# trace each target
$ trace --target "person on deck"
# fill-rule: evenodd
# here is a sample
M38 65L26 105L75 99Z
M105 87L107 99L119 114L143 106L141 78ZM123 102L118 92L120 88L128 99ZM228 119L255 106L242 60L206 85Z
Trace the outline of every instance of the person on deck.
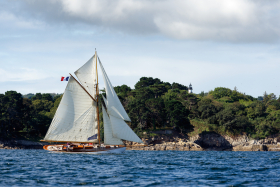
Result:
M73 151L73 144L71 143L67 143L67 150L68 152L71 148Z

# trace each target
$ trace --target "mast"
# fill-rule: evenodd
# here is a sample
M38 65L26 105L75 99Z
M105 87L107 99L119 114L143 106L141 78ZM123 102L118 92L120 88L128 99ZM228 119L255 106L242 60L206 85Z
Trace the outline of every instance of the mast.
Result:
M97 113L98 127L98 140L100 146L100 128L99 113L99 107L98 100L99 96L98 85L98 78L97 63L97 53L95 49L96 64L96 75L97 79L96 90L96 99L97 103L96 101L97 105Z

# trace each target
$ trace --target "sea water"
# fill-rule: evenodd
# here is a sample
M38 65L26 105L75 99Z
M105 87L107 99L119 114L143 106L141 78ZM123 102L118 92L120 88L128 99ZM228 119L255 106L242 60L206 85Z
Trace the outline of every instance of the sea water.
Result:
M206 151L196 152L188 151L184 152L178 151L127 151L123 154L109 155L74 154L60 153L53 153L43 150L0 150L0 186L101 186L203 186L280 186L280 152L230 152Z

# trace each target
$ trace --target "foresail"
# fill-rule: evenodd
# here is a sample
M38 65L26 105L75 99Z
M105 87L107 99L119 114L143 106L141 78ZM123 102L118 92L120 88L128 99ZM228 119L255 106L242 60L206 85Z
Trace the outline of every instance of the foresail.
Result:
M109 115L111 124L112 124L113 136L113 137L125 140L141 143L143 143L142 141L134 132L125 122L125 121L119 118L115 117L111 115Z
M47 133L44 139L46 141L53 141L84 142L97 142L98 137L96 137L97 131L96 107L96 103L90 97L72 77L70 78L61 101Z
M127 121L131 121L119 99L108 77L102 65L100 60L98 58L100 66L102 70L103 77L105 85L106 94L107 102L107 110L108 114Z
M75 74L78 78L81 83L88 92L95 98L96 92L96 86L95 88L96 82L96 59L95 54L93 57L88 60L85 64L76 71L74 72Z
M102 104L103 121L104 125L104 144L107 145L123 145L123 143L120 139L116 138L113 137L112 132L112 126L110 120L106 111L103 106Z

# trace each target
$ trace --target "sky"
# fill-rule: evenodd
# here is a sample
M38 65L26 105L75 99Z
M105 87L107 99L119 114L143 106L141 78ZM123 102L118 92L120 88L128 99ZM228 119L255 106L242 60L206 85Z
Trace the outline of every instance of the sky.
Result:
M114 87L125 84L132 88L141 77L149 77L158 78L165 82L175 82L185 85L193 84L193 93L207 92L217 87L236 88L241 92L254 97L262 96L265 91L280 96L279 74L280 70L280 1L242 0L140 0L101 0L50 0L46 1L28 0L0 0L0 94L12 90L25 94L30 93L63 93L67 82L60 82L61 76L67 76L75 71L94 55L95 48ZM102 81L99 86L103 87Z

